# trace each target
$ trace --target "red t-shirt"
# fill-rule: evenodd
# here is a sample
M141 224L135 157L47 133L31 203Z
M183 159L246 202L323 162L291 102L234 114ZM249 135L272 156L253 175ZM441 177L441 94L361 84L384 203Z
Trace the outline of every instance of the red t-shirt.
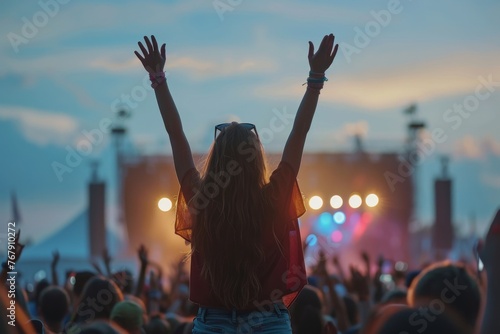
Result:
M259 276L262 288L260 293L251 304L243 309L248 310L269 310L271 303L282 301L288 308L307 282L301 239L297 218L304 214L305 210L303 199L292 169L288 163L281 162L270 178L270 182L263 187L264 196L270 196L274 212L268 216L273 217L275 221L269 223L274 225L274 232L281 244L279 248L271 229L262 238L265 260L259 268ZM177 204L175 232L190 243L195 221L191 212L200 180L200 173L195 169L190 169L183 178ZM190 300L204 307L225 308L222 302L213 293L209 282L201 276L202 258L199 253L194 252L191 258L190 289Z

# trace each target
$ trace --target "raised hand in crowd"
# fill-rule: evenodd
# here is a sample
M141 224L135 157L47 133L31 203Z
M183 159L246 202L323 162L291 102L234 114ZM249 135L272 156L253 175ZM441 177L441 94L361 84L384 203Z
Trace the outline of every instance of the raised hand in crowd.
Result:
M5 282L7 278L7 272L14 270L16 265L19 261L21 257L25 245L20 243L19 241L21 233L21 230L19 229L16 234L14 242L14 245L9 245L7 255L6 261L2 265L2 271L0 275L1 282Z
M139 272L139 276L135 292L135 296L140 297L142 296L144 287L145 281L146 270L149 262L148 255L148 251L146 247L142 244L139 248L137 252L138 257L140 265Z
M346 307L343 300L338 295L335 287L335 283L328 272L327 267L327 260L325 255L322 249L319 253L319 257L317 267L317 272L324 284L328 289L328 297L330 300L329 304L333 309L337 319L337 326L340 331L346 331L350 326L349 321L347 315ZM329 314L333 313L330 310Z
M57 266L59 262L60 258L60 255L58 251L56 250L52 253L53 256L51 264L52 282L52 284L58 286L59 284L57 272Z
M111 264L112 258L107 248L104 248L102 252L102 259L105 266L107 278L112 276L111 268Z

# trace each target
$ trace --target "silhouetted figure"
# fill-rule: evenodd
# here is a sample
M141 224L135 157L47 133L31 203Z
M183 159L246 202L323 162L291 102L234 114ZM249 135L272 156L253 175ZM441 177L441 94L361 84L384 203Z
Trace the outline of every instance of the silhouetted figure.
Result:
M332 34L324 37L316 54L313 44L309 41L309 60L310 70L305 94L299 108L279 166L267 180L264 151L254 124L236 122L219 124L215 128L214 142L209 152L204 169L200 172L195 168L190 147L183 130L179 114L169 90L163 69L166 61L165 43L160 49L154 36L144 38L146 46L139 42L142 53L135 52L150 76L165 127L170 139L176 172L181 188L177 205L175 232L191 243L190 299L201 306L194 322L194 330L202 331L208 328L223 330L229 333L250 329L255 332L291 333L288 308L307 281L306 276L297 218L305 212L303 200L296 181L307 133L312 121L321 89L326 80L325 72L333 62L338 49Z

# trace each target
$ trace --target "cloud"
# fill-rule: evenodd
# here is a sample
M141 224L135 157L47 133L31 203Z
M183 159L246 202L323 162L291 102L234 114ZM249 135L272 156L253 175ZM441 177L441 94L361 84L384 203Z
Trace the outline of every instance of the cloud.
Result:
M136 69L141 66L140 62L134 57L121 61L116 61L110 60L111 56L106 58L102 57L93 60L88 64L90 68L101 69L106 70L110 72L120 72L129 71L132 69Z
M0 106L0 119L8 121L12 121L16 123L27 140L41 146L51 144L65 145L78 128L78 122L73 118L67 115L60 113L55 113L41 110L15 106Z
M363 139L367 137L369 129L369 125L367 121L361 121L357 122L345 123L338 131L334 131L332 135L333 139L343 144L345 144L350 141L356 136L360 136Z
M221 54L210 54L203 58L203 60L192 57L185 57L175 58L171 60L169 68L173 70L179 70L187 73L192 78L196 80L204 80L210 78L235 76L243 74L264 73L275 70L276 66L272 61L248 57L241 57L234 53L227 55L228 54L227 50L220 52L226 55L225 56Z
M486 151L491 153L491 154L496 156L500 156L500 141L494 140L496 139L491 136L488 136L484 138L483 142L483 146Z
M331 76L331 80L327 82L321 96L322 101L332 103L340 103L363 108L367 110L378 111L402 106L416 101L423 102L440 98L473 92L479 83L478 77L492 75L497 82L500 77L500 68L497 64L500 52L495 52L487 56L471 54L454 55L417 62L410 66L395 66L391 64L373 64L373 70L335 75L335 67L327 72L327 76ZM256 96L270 98L295 98L303 94L304 88L299 84L303 79L289 77L282 81L271 85L267 84L256 88L254 92Z
M76 80L69 76L54 74L52 78L60 87L73 95L79 103L82 106L99 111L105 110L109 108L109 107L95 99L88 90L78 84Z
M462 138L456 141L455 146L453 152L456 158L473 159L484 159L489 156L500 156L500 141L498 141L494 138L490 136L485 137L478 139L471 135L467 135Z
M173 23L188 15L192 15L202 11L213 11L211 4L203 0L185 0L176 2L128 1L117 1L113 3L106 3L89 1L81 2L72 1L67 4L60 5L54 16L50 17L46 24L39 28L35 36L28 42L38 46L49 43L58 43L68 37L73 37L83 32L102 32L120 28L120 32L124 29L132 30L137 27L160 25L164 26L166 22ZM35 14L43 11L36 1L24 6L13 7L5 20L0 21L0 31L22 34L23 19L32 20ZM0 43L6 50L11 49L9 41L5 37ZM138 15L138 13L147 13L147 15ZM20 51L24 45L20 45Z
M485 173L481 175L481 180L483 184L489 187L497 188L500 189L500 175L497 174Z
M216 50L202 47L195 52L183 51L187 54L202 54L202 57L185 56L169 55L167 60L166 71L177 71L194 80L203 80L224 77L228 77L251 73L264 73L275 70L277 66L273 61L261 58L242 55L243 51L235 48L225 48ZM101 51L101 56L87 63L86 66L92 70L106 71L120 74L134 72L142 68L140 61L134 56L117 62L115 51L109 53ZM124 54L131 54L129 50Z
M75 48L68 51L47 54L34 57L7 57L3 59L5 67L0 71L0 75L7 73L15 73L23 75L48 75L52 76L62 74L89 72L87 71L94 68L96 72L104 67L96 65L103 59L114 59L114 63L117 64L124 60L129 61L131 52L130 48L104 47L95 47L91 48L85 47ZM109 69L110 73L116 69Z
M62 76L72 73L87 73L91 71L98 73L107 72L116 75L128 75L132 73L137 73L143 69L140 62L132 53L130 47L99 47L97 48L86 48L79 50L74 50L54 55L39 56L35 58L11 58L5 59L5 67L3 75L14 73L18 75L29 75L48 76L62 81ZM177 71L194 80L199 81L216 78L236 76L243 74L265 73L275 71L278 65L272 60L261 57L245 55L245 50L234 47L217 48L209 47L205 48L201 47L195 51L184 50L183 53L204 55L199 57L189 56L180 56L173 54L168 56L166 71ZM80 100L87 100L86 104L95 104L95 101L90 102L89 98L82 96L81 91L78 95Z
M469 135L456 142L455 147L455 152L454 152L457 157L465 158L478 159L482 157L483 153L480 143L472 136Z

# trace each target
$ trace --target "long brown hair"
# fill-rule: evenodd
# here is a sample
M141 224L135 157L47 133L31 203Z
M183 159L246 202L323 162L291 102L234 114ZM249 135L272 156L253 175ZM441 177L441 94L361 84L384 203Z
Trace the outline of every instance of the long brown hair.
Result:
M261 287L258 275L258 265L263 261L264 255L262 247L262 233L266 201L262 195L262 189L266 182L266 167L262 145L255 133L233 121L232 124L223 129L214 142L207 158L199 190L209 198L205 208L197 213L193 229L192 252L199 252L203 261L201 275L210 282L214 293L227 308L242 309L258 296Z

